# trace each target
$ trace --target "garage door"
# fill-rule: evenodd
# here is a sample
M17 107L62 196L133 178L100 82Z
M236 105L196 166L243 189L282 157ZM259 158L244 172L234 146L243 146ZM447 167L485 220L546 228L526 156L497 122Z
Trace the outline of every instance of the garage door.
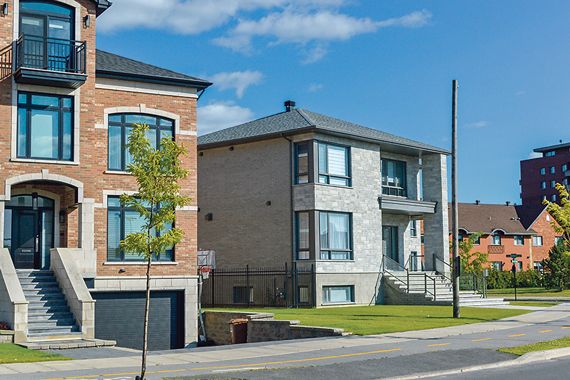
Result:
M142 341L144 318L145 292L93 292L92 296L95 301L95 337L101 339L109 339L117 341L117 346L138 349L142 349ZM149 337L148 346L149 350L164 350L184 347L184 304L183 291L157 291L151 293L151 298L149 318Z

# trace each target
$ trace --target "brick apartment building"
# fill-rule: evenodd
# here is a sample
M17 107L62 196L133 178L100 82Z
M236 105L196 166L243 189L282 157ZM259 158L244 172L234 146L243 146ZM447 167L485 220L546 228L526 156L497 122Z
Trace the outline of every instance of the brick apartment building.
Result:
M528 206L517 206L509 204L484 204L477 203L460 203L458 208L459 218L459 227L460 239L466 238L469 234L476 233L483 234L473 247L473 251L477 252L488 253L490 265L497 270L510 270L512 266L511 259L506 256L514 253L520 256L517 270L537 269L541 267L540 262L548 257L548 252L555 244L559 237L552 225L553 219L543 206L532 207Z
M521 180L520 180L522 204L532 206L542 205L543 200L557 201L558 193L555 187L556 183L568 185L570 174L570 143L561 144L534 149L534 152L542 154L541 157L520 161Z
M0 321L7 321L16 332L16 341L27 342L61 339L99 338L116 340L119 345L133 347L140 345L145 265L140 256L127 254L120 249L119 242L127 234L138 229L141 222L137 213L120 205L118 195L137 190L136 180L125 170L130 159L124 144L134 123L147 123L151 129L150 137L155 145L164 137L171 137L185 145L189 152L182 161L191 174L182 184L183 193L196 201L196 112L197 94L211 84L206 81L160 68L95 49L97 17L111 5L107 0L62 0L44 1L8 0L0 10L0 128L0 226L5 248L0 254ZM182 347L197 340L196 291L197 208L194 204L176 212L176 223L185 233L184 240L172 250L158 258L152 270L154 291L151 306L150 349Z

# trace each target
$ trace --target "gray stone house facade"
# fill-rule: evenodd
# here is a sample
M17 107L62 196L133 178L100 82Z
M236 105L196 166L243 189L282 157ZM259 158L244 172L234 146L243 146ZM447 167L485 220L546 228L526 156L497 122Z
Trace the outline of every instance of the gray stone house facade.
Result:
M439 148L302 109L294 109L289 102L284 112L199 137L198 153L198 244L200 249L215 250L218 268L243 266L268 267L295 263L300 268L314 267L316 287L312 303L318 306L333 304L374 304L383 302L382 281L383 266L423 268L428 271L448 268L442 262L449 262L446 156L448 152ZM298 288L296 297L302 297L303 292Z

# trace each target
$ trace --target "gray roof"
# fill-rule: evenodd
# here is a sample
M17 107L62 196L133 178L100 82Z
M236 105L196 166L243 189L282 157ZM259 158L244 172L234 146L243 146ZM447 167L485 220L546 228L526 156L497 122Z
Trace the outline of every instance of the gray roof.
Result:
M166 84L189 87L194 87L198 89L204 89L212 84L208 81L169 70L124 57L97 49L96 52L96 72L98 77L106 77L146 82Z
M97 16L98 16L111 6L112 4L110 1L106 0L94 0L95 3L97 3Z
M570 143L560 143L560 144L543 147L534 149L534 152L541 153L547 152L548 151L555 150L559 149L566 148L570 147Z
M277 137L281 135L290 135L312 131L330 134L394 146L447 154L446 150L427 144L359 125L350 122L302 109L295 109L288 112L283 112L198 137L199 148L206 148Z

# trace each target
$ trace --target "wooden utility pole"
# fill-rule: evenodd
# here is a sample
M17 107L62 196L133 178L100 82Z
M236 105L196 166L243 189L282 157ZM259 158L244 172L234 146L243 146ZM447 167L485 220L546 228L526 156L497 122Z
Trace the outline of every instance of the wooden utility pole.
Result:
M453 79L452 84L452 240L452 260L453 258L452 273L453 301L453 318L460 318L459 293L460 259L458 253L459 242L458 237L458 215L457 182L457 103L458 97L457 93L458 87L458 81Z

